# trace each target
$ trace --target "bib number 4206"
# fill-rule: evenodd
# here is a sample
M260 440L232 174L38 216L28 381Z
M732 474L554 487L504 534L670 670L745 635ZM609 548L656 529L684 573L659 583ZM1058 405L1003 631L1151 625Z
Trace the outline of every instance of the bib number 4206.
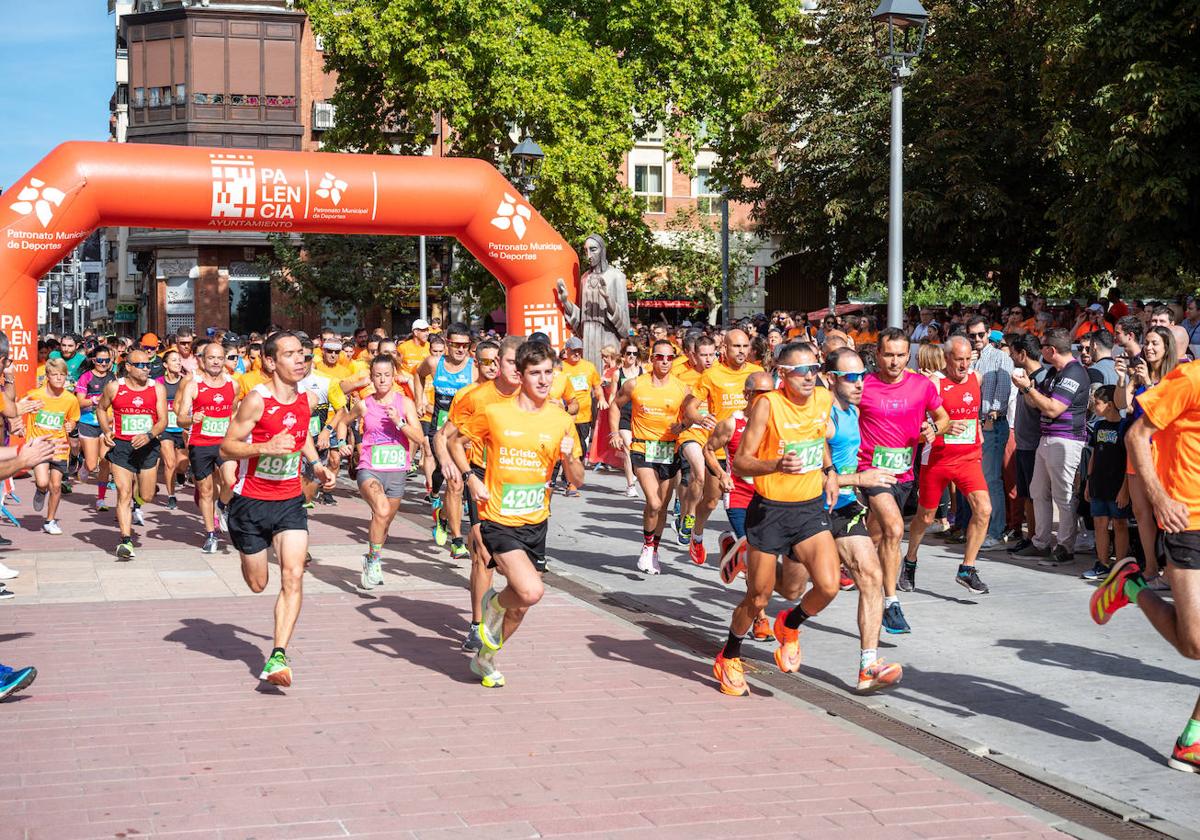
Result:
M504 484L502 488L501 511L502 515L517 515L533 513L540 511L545 507L546 489L545 484L518 485L514 484Z

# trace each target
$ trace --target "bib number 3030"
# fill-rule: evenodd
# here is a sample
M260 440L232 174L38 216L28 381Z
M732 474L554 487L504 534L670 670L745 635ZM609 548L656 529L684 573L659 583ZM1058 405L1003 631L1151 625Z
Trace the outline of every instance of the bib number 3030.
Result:
M539 512L545 508L546 488L544 483L537 484L502 484L501 509L501 515L521 515Z
M912 468L912 450L907 448L893 448L876 446L873 452L871 463L873 467L892 474L901 475Z
M258 478L271 481L283 481L297 477L299 473L300 452L282 455L259 456L254 474Z

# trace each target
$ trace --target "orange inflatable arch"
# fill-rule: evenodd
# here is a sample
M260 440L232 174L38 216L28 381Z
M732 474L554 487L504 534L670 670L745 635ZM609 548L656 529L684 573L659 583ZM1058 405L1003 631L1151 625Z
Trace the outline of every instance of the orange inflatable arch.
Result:
M359 155L88 142L62 143L0 198L0 328L9 336L18 394L36 384L37 280L98 226L125 226L151 228L454 236L507 288L508 332L521 335L542 330L558 343L563 339L564 320L554 292L556 281L563 280L572 296L576 294L579 267L575 251L492 165L475 159Z

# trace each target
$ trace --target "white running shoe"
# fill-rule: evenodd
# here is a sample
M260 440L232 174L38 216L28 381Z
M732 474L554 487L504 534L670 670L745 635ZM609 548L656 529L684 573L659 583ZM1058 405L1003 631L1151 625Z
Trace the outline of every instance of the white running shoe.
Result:
M14 579L18 577L20 572L7 566L0 562L0 581L4 581Z
M654 548L648 545L644 545L639 556L637 563L637 569L644 573L653 575L660 573L660 568L656 561Z
M144 526L145 522L141 507L134 506L132 513L132 519L133 523L139 526Z
M368 573L372 585L377 587L385 585L381 561L381 558L377 556L372 558L369 564Z
M360 585L362 589L367 590L372 589L374 585L370 570L371 559L369 555L364 555L362 562L362 569L360 579Z
M42 527L43 532L52 535L61 535L63 532L56 520L47 520Z
M625 494L627 498L637 498L639 495L637 482L628 484Z
M659 549L655 547L652 554L651 561L651 574L657 575L661 574L661 567L659 559Z
M481 683L484 687L493 688L505 686L505 679L503 675L495 665L495 652L485 648L477 652L469 663L470 671L481 678Z

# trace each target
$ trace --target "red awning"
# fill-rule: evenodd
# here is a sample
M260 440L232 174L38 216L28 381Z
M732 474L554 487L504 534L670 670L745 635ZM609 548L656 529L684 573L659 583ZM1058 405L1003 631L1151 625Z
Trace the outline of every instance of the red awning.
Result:
M840 316L854 312L862 311L865 308L865 304L857 303L838 304L835 308L835 314ZM807 313L810 321L822 319L831 312L827 306L826 308Z
M679 309L686 309L699 308L701 303L697 301L681 300L634 300L635 308Z

